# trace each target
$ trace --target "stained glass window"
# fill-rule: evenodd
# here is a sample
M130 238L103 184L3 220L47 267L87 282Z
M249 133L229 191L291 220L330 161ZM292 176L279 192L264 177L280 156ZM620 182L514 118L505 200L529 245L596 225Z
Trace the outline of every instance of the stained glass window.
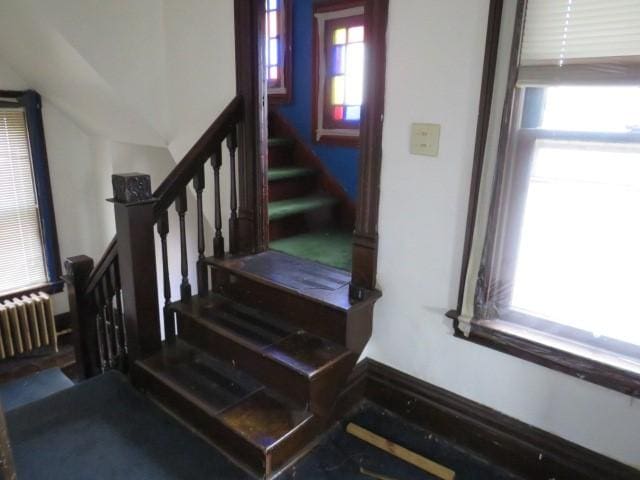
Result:
M281 75L281 57L280 52L282 48L279 24L279 17L281 13L279 6L282 0L266 0L266 39L265 46L266 50L265 54L266 58L266 77L270 84L278 81Z
M364 26L360 24L352 25L335 26L330 35L330 43L328 55L329 97L331 104L330 112L333 120L337 122L360 122L363 93L364 54Z

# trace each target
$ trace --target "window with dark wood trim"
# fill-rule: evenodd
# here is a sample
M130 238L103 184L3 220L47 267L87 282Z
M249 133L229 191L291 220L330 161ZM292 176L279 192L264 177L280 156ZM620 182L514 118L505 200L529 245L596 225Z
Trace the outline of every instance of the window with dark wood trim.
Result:
M274 103L283 103L290 102L292 97L292 6L293 0L266 0L265 9L265 30L266 34L265 49L265 74L267 81L269 102Z
M640 262L640 131L640 61L640 47L627 37L622 24L633 14L619 15L627 7L617 0L603 8L590 1L548 13L545 1L518 2L510 67L499 73L508 75L502 120L494 124L501 130L499 145L487 154L492 102L494 86L505 80L494 77L499 46L497 34L502 17L503 1L493 0L485 60L485 81L492 85L483 86L469 218L459 304L449 315L456 320L456 335L632 395L640 396L640 318L628 301L634 298ZM594 29L591 21L577 38L569 26L593 18L593 7L609 27ZM556 28L562 34L556 50L546 30ZM617 40L603 44L599 39L603 36ZM482 210L481 195L490 208ZM494 163L485 156L498 153Z
M358 145L363 98L365 50L364 6L362 2L342 2L325 2L316 4L314 8L314 84L312 101L314 106L313 117L313 135L316 142Z
M0 91L0 184L3 193L0 202L0 300L40 290L52 293L61 290L59 253L44 136L40 96L34 91L18 92Z

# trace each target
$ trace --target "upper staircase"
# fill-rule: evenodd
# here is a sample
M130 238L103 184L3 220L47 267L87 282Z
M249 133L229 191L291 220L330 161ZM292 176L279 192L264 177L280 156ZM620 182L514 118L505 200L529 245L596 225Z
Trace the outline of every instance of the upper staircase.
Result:
M371 333L373 306L380 293L369 290L358 302L349 299L349 272L274 251L256 248L242 223L247 210L245 185L252 184L239 176L256 170L251 157L236 154L243 126L243 103L236 98L154 193L150 192L148 177L140 174L114 176L114 197L117 235L98 264L83 256L68 258L66 278L80 364L87 377L113 368L129 372L134 384L181 421L200 433L237 462L262 477L270 477L298 458L337 417L340 396ZM297 215L283 205L288 195L306 193L304 182L317 178L312 169L282 165L266 172L271 200L269 219L276 221ZM180 249L180 299L172 299L168 241L170 232L168 209L173 205L177 212ZM192 183L196 198L197 253L195 293L189 281L190 264L186 229L188 185ZM220 175L222 143L226 140L231 177L228 243L222 236ZM207 163L213 170L214 202L214 232L212 256L206 255L203 203ZM163 306L157 303L155 233L159 236ZM165 337L160 339L161 310Z

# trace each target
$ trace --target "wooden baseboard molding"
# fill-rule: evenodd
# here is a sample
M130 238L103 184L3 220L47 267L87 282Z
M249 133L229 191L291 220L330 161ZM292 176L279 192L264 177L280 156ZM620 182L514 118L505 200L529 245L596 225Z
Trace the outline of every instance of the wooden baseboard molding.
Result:
M600 480L605 479L640 480L640 471L498 412L370 359L366 359L366 382L365 397L379 405L440 436L485 457L486 459L525 477L535 479L575 480L579 479Z

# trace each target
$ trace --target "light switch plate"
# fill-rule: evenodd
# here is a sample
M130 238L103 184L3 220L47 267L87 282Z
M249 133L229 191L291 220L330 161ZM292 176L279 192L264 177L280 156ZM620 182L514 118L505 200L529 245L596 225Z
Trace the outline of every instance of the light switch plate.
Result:
M411 127L411 154L430 156L437 156L439 151L440 124L414 123Z

